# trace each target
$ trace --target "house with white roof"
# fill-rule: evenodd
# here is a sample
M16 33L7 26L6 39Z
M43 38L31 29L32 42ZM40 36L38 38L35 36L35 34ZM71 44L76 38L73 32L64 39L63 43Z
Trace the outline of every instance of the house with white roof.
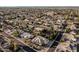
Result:
M26 38L30 39L33 38L33 35L29 33L25 32L20 35L21 37L22 38Z
M32 42L39 45L43 45L48 44L49 40L41 36L36 36L33 40L32 38Z

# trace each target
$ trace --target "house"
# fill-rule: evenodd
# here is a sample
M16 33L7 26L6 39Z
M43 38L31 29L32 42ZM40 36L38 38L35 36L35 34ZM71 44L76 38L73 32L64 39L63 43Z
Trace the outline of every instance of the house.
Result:
M33 31L35 34L40 34L40 32L45 28L39 27L35 27Z
M73 31L71 31L70 34L75 35L77 34Z
M72 52L71 48L70 47L70 42L68 41L69 42L64 42L59 44L55 50L55 52Z
M4 29L4 32L8 34L12 34L12 30L8 29Z
M21 34L20 37L22 38L26 38L30 39L34 37L32 34L25 32Z
M68 25L73 25L73 22L70 20L68 20L66 21Z
M45 28L38 27L37 28L36 26L35 31L41 31Z
M58 19L55 23L55 24L60 25L62 25L62 20Z
M54 12L52 11L48 12L44 13L47 15L53 16L54 14Z
M53 27L55 31L61 31L62 30L62 26L60 25L56 25L56 23Z
M74 35L68 33L64 33L63 35L64 39L69 39L69 41L76 41L75 37L74 36Z
M69 25L65 28L69 28L71 30L76 30L76 26L73 24L71 25Z
M25 22L29 22L29 20L27 19L24 20Z
M55 31L56 30L58 29L58 25L55 25L53 26Z
M49 40L41 36L36 36L33 40L32 38L32 42L39 45L43 45L48 44Z

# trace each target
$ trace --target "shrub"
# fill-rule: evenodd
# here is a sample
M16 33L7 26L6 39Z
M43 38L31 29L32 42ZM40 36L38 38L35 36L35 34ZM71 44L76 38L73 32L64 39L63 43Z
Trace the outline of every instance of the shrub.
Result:
M13 36L18 37L20 33L17 31L16 31L12 33Z

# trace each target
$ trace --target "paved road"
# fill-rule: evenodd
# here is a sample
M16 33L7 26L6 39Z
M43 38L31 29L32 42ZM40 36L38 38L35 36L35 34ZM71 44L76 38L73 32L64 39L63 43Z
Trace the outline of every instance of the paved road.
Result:
M65 24L63 29L62 27L62 31L59 32L59 33L52 44L50 48L51 50L51 47L54 47L54 49L57 47L61 39L64 32L63 30L66 28Z
M27 46L22 46L23 49L28 52L36 52L36 51L32 49Z
M65 30L67 25L63 25L62 31L60 31L58 35L55 39L55 40L52 45L51 47L55 47L54 48L53 52L55 50L59 43L63 35L64 31L64 28Z
M60 41L62 37L62 33L60 32L58 36L56 38L51 47L55 47L59 44L59 40Z

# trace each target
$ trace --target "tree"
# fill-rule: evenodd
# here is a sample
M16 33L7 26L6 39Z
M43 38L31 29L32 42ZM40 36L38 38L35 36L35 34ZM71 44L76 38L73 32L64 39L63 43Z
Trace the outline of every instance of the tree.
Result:
M13 36L18 37L20 33L17 31L16 31L12 33Z
M10 44L10 48L9 49L14 52L16 52L17 51L19 47L17 43L12 40L11 40Z
M54 40L56 36L58 33L54 31L49 37L49 40Z
M69 28L65 30L68 34L71 30Z

